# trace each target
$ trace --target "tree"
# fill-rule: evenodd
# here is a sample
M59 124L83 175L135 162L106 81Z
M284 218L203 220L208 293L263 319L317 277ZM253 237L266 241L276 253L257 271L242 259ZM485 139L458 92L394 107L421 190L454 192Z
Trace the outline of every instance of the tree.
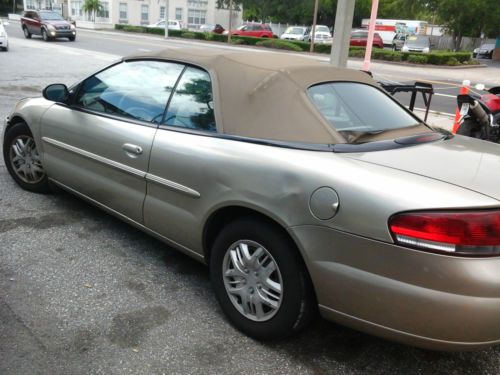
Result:
M82 10L88 14L91 19L91 21L95 22L95 17L97 13L103 9L103 7L99 0L85 0L85 1L82 7Z
M458 0L441 0L436 2L435 8L439 21L444 25L446 29L454 38L455 49L459 49L461 42L463 36L476 37L480 37L483 35L487 37L496 37L500 35L500 7L497 0L468 0L465 4Z

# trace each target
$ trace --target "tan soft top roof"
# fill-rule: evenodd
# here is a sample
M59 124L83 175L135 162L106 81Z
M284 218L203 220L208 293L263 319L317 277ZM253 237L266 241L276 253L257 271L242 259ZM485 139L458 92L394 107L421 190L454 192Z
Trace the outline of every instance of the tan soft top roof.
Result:
M202 67L211 74L217 127L221 133L263 139L326 144L346 142L344 138L328 124L308 98L306 91L310 86L321 82L334 81L353 81L376 85L375 81L365 73L348 69L339 69L312 59L285 53L279 53L206 48L187 48L166 50L159 52L130 56L125 59L149 58L179 61Z

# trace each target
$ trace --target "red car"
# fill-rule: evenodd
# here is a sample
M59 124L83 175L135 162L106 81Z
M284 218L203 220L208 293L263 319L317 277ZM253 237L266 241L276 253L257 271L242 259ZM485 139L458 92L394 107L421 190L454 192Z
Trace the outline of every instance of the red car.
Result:
M21 26L25 37L30 39L32 35L41 35L44 40L48 41L53 39L62 37L67 38L71 41L75 41L76 37L76 29L74 25L64 19L61 15L56 12L48 10L34 11L30 10L25 12L21 19Z
M365 47L367 46L368 32L367 30L355 30L351 32L350 46L360 46ZM376 33L375 32L372 46L380 48L384 48L384 44L382 39L380 35Z
M241 26L235 30L231 30L231 35L236 36L248 36L264 38L268 37L269 38L273 38L274 34L270 26L266 24L261 24L254 23L250 24L246 24Z

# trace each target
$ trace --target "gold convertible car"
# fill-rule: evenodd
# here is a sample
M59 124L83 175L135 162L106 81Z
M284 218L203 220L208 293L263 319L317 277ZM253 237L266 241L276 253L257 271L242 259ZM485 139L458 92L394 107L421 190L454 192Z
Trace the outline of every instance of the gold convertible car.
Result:
M298 332L319 312L323 317L357 329L411 345L442 350L467 350L500 343L500 145L433 130L386 93L364 72L335 68L313 60L287 54L191 49L129 56L69 88L61 84L49 85L41 98L20 100L6 120L3 133L3 152L8 171L21 187L36 192L45 192L55 185L75 194L208 265L215 294L229 320L240 330L259 340L277 339Z

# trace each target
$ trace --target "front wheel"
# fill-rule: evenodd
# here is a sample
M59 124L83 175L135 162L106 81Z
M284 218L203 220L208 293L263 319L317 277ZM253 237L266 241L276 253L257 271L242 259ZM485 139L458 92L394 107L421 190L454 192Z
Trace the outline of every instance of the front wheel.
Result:
M279 339L297 333L311 320L316 304L311 282L302 260L295 245L281 228L255 219L245 218L228 224L217 237L212 248L210 263L211 280L214 291L223 311L234 326L249 336L259 340Z
M32 34L28 31L27 27L23 27L23 32L26 39L30 39L32 36Z
M42 29L41 33L42 35L43 40L47 42L50 40L50 39L45 29Z
M70 36L72 37L68 37L68 40L74 42L76 38L75 36Z
M5 164L9 173L19 186L27 190L40 193L45 193L50 191L47 176L42 165L41 158L37 146L28 126L26 123L22 122L14 125L8 129L5 135L5 139L3 151Z

